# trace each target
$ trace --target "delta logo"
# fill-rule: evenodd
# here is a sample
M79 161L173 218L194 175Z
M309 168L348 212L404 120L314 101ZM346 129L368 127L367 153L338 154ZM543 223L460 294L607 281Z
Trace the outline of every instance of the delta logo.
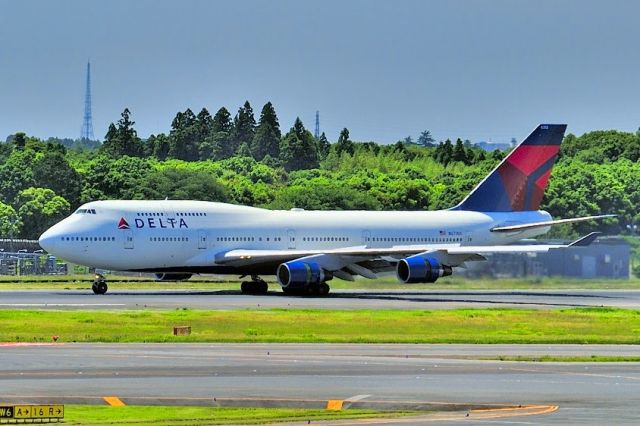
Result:
M167 218L163 220L162 218L148 218L144 219L138 218L134 218L135 227L139 229L144 228L160 228L165 229L188 228L186 221L182 218L178 219L172 218ZM130 229L130 226L123 216L118 222L118 229L125 230Z

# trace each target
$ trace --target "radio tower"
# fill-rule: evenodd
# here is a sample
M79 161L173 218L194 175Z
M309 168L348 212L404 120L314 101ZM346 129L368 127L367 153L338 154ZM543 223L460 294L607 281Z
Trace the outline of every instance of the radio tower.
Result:
M316 111L315 118L315 129L314 136L317 141L320 137L320 126L319 115L319 111Z
M92 121L91 94L90 62L88 62L87 65L86 83L85 100L83 123L81 133L81 139L90 140L94 140L94 134Z

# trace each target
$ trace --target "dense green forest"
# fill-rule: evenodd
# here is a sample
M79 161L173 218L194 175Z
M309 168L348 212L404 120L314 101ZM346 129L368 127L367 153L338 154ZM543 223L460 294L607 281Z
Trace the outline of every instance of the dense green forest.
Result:
M84 202L102 199L196 199L236 203L271 208L409 210L441 209L455 205L504 157L503 151L488 153L460 139L437 144L425 130L415 143L409 138L392 145L353 141L347 128L342 130L337 141L331 143L323 133L317 140L298 118L287 132L282 132L273 104L264 105L257 121L250 103L246 102L234 116L223 106L213 116L204 108L196 115L190 109L176 114L168 134L151 135L146 141L138 137L131 112L126 108L118 121L110 125L103 142L63 140L51 138L45 141L19 133L10 136L5 143L0 143L0 237L37 238L41 232ZM609 213L619 215L603 223L558 227L553 232L567 237L596 228L609 233L631 233L640 218L637 209L640 199L640 134L608 130L591 132L581 136L567 135L542 206L557 218Z

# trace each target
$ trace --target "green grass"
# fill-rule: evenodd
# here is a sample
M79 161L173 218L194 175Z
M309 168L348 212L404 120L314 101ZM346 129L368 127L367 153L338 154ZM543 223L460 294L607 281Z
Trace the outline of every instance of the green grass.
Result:
M353 283L336 279L329 282L333 290L357 289L362 290L402 290L407 291L462 290L555 289L640 289L640 279L634 277L628 280L610 279L588 279L590 280L553 277L512 278L494 279L489 278L469 279L460 276L446 277L433 284L413 285L399 284L394 276L385 276L376 280L358 279ZM194 276L189 281L173 282L157 282L150 276L126 276L108 275L108 279L111 290L126 289L168 289L239 290L240 282L232 277L228 279L215 276ZM68 289L91 290L92 275L52 275L30 276L0 276L0 290L61 288ZM270 279L271 289L279 291L280 287L271 277L264 277Z
M610 356L602 355L580 356L558 356L552 355L532 356L526 355L508 356L504 356L495 356L474 358L472 359L491 360L527 362L576 362L580 363L585 362L640 362L640 356Z
M54 334L59 336L59 342L289 342L312 343L325 342L348 343L600 343L623 344L640 343L640 311L608 308L576 308L553 310L489 309L467 309L424 311L377 311L285 310L196 311L185 309L170 311L135 310L121 311L52 311L0 310L0 342L49 342ZM183 337L171 336L172 326L191 325L193 334Z
M406 411L388 412L355 409L342 411L329 411L317 409L258 408L200 407L148 406L129 406L121 407L74 405L65 405L65 424L97 425L116 424L138 425L149 424L178 425L220 425L243 424L262 424L266 423L317 420L359 419L366 418L395 417L419 413Z

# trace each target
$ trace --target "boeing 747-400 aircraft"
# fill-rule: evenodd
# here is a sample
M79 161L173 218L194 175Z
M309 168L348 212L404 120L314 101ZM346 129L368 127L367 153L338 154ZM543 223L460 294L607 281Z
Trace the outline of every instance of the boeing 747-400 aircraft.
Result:
M567 125L539 125L460 203L451 209L439 211L306 211L299 209L280 211L220 203L182 200L143 201L127 200L97 201L84 204L74 213L45 232L38 241L46 251L68 261L101 269L155 273L158 280L182 280L199 273L231 274L252 277L251 281L241 283L244 293L265 293L269 287L259 276L275 275L285 293L325 295L329 292L328 281L335 277L352 281L356 275L374 279L381 273L394 271L402 283L433 283L440 277L451 275L453 267L464 266L465 262L484 260L484 255L494 253L541 252L568 247L561 245L508 245L522 239L534 237L548 231L551 225L603 218L609 215L554 220L539 207ZM92 290L103 295L108 289L103 277L97 276ZM595 234L590 234L571 245L587 245L594 239Z

